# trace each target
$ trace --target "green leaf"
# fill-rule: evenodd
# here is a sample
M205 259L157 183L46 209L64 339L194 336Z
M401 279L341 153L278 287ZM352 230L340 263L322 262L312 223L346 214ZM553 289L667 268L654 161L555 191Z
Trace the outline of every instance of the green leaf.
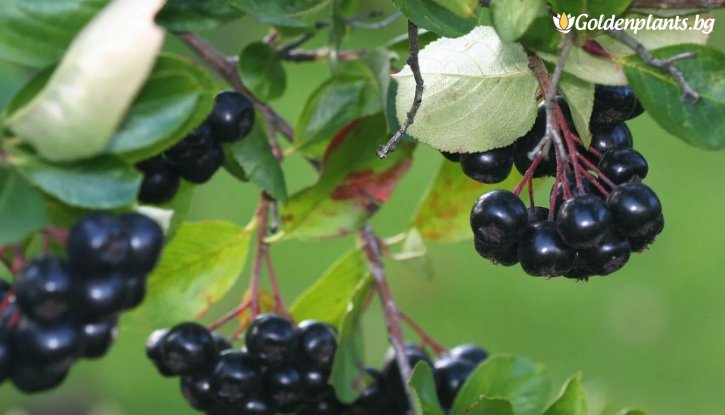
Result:
M490 6L493 24L502 40L509 42L516 41L524 35L537 18L548 13L548 8L545 0L492 0Z
M405 233L401 250L392 254L391 256L393 260L403 263L414 270L415 274L425 278L432 279L434 275L433 267L429 257L427 255L427 248L422 236L418 230L413 227Z
M242 17L244 13L241 9L231 6L228 0L168 0L168 2L156 17L157 22L172 31L185 31L208 30L213 29L222 24Z
M135 201L141 181L141 174L131 166L116 158L109 156L102 156L92 159L70 164L57 164L45 161L29 152L16 148L8 148L10 155L9 161L27 180L48 194L69 205L89 209L111 209L131 206Z
M135 0L115 0L86 25L74 41L43 89L26 105L11 115L6 124L18 137L31 144L42 157L51 161L71 161L91 157L102 152L118 127L134 97L142 86L150 71L163 42L164 32L152 22L154 15L165 0L150 0L139 3Z
M646 411L638 409L624 409L617 414L619 415L649 415Z
M272 197L281 202L285 202L287 198L287 190L284 175L279 162L274 155L263 126L264 124L261 119L256 119L252 130L247 137L227 146L233 160L241 169L246 178L259 186Z
M599 14L607 17L613 15L619 15L627 9L633 0L550 0L553 10L558 13L566 12L575 16L582 14L587 13L594 18L598 18Z
M339 62L338 55L343 39L347 33L347 26L346 17L343 11L343 0L331 0L331 22L329 34L329 61L332 74L337 74Z
M418 26L437 33L442 36L453 37L461 36L472 30L478 23L480 10L478 0L393 0L393 2L407 18Z
M80 29L86 25L110 0L3 0L0 4L0 59L37 68L42 68L58 62Z
M372 278L369 276L360 281L346 307L346 311L338 327L338 344L330 377L330 383L334 386L337 397L342 403L351 403L356 400L365 389L368 382L368 376L365 370L363 343L363 334L360 322L364 302L368 295L372 284Z
M12 242L16 242L48 224L49 222L42 194L37 190L29 185L17 172L0 167L0 246Z
M303 239L314 239L341 236L354 232L386 202L398 181L410 166L413 145L406 143L399 145L397 151L381 161L374 151L388 139L382 113L353 122L340 131L328 147L322 167L322 173L317 183L293 195L282 210L283 227L287 236Z
M384 47L395 55L397 61L405 63L409 52L409 41L407 33L405 33L390 40ZM418 45L420 50L422 49L434 41L439 39L441 36L434 32L419 28Z
M518 40L519 43L532 50L554 53L558 52L558 45L562 38L562 34L558 32L553 24L547 9L545 13L537 17L530 25L528 29Z
M482 397L493 398L502 398L510 401L517 415L539 415L546 404L550 387L549 379L544 367L525 359L513 356L494 356L485 361L476 368L459 392L453 405L452 414L462 414Z
M413 217L412 226L416 228L425 240L441 242L452 242L471 239L471 232L469 219L471 203L484 193L497 188L512 189L518 182L521 176L514 171L503 183L492 185L486 185L470 179L461 172L460 164L443 160L435 179L426 192L416 212Z
M561 78L559 88L570 108L576 129L585 144L588 144L591 138L591 133L589 129L589 119L590 121L594 100L594 84L580 79L572 75L564 73Z
M290 311L294 318L298 321L309 319L319 320L336 326L340 325L346 314L349 301L362 281L369 278L369 271L365 259L360 250L354 250L347 253L329 268L322 277L298 297L291 306Z
M167 325L192 318L225 295L241 274L247 257L251 231L226 222L215 221L184 223L170 242L165 246L159 263L148 279L148 294L143 306L134 313L136 320L146 326L152 325L156 326Z
M419 415L443 415L444 411L441 407L437 396L436 385L432 370L428 364L422 361L417 364L413 370L411 377L408 383L412 392L414 399L420 408Z
M478 152L506 146L526 133L533 125L536 115L536 92L539 84L528 66L528 58L522 47L514 43L503 43L492 27L477 27L468 35L455 39L441 39L430 44L420 52L420 66L425 85L423 100L414 122L408 131L411 136L439 150L453 152ZM415 83L411 69L407 66L393 78L399 82L396 110L399 122L403 122L414 98Z
M253 42L243 49L239 57L239 71L246 85L262 100L272 100L279 97L284 93L286 86L286 74L277 50L271 46L261 42Z
M725 73L725 54L712 48L696 45L679 45L652 51L654 56L663 59L688 51L694 51L698 54L695 58L678 61L673 65L681 70L689 83L702 97L696 104L682 101L682 90L672 77L649 65L636 55L623 61L627 77L635 93L650 116L667 131L690 144L707 149L725 149L725 125L722 121L725 116L725 84L722 80Z
M461 413L451 412L455 415L516 415L510 402L504 399L496 398L490 398L481 396L477 402L459 412Z
M578 374L568 380L560 396L546 410L542 415L587 415L587 405L585 392Z
M287 0L230 0L230 3L240 8L253 16L260 21L264 23L280 26L301 27L308 27L314 24L315 20L320 20L325 11L329 10L331 0L297 0L293 1Z

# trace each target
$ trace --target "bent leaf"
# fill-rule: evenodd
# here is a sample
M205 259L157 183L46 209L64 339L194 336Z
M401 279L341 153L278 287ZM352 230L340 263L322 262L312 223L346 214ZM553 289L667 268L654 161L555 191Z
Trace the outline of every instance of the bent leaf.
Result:
M587 407L586 396L579 375L576 375L568 380L560 396L546 410L542 415L587 415Z
M502 39L507 42L512 42L517 40L525 34L537 18L548 13L547 5L545 0L492 0L490 6L493 24L497 32Z
M393 0L393 2L408 19L420 27L437 33L443 36L452 37L460 36L466 34L478 24L480 9L477 0Z
M260 21L265 23L279 26L300 27L310 27L322 13L330 8L331 0L298 0L294 1L286 0L229 0L231 4L242 9L253 16Z
M421 360L414 368L408 383L419 410L418 413L421 415L443 415L444 413L439 402L436 390L436 385L432 369L427 363Z
M228 0L169 0L157 16L157 22L172 31L183 31L206 30L213 29L226 22L242 17L245 13L238 8L231 6Z

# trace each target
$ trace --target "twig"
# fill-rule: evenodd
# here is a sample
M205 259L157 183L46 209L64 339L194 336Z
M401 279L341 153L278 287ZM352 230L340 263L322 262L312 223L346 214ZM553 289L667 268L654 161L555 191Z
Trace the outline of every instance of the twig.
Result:
M674 62L684 59L695 57L696 52L692 52L679 54L667 59L661 59L654 57L650 51L642 44L633 37L623 31L613 30L608 30L606 33L611 37L630 48L637 53L644 62L671 76L679 84L683 91L682 100L694 103L700 100L700 95L694 90L680 70L674 66Z
M268 210L267 209L268 198L263 194L258 205L256 213L259 225L257 247L254 260L250 282L251 312L253 318L260 314L260 304L259 300L260 288L260 281L262 261L267 254L268 246L264 239L266 235Z
M419 325L406 314L400 311L400 316L402 321L410 327L420 338L424 344L432 348L435 353L440 356L446 353L446 348L439 343Z
M267 250L265 257L267 270L274 297L275 305L275 312L283 314L288 320L293 321L292 317L287 308L283 300L279 287L274 269L273 264L269 250Z
M398 11L385 18L377 22L368 23L362 22L360 18L356 19L351 18L347 20L348 25L355 28L364 29L375 30L384 28L390 25L398 20L403 16L402 12ZM374 16L372 12L368 14L368 18L372 17L376 17L382 14L381 12Z
M413 74L415 81L415 90L414 99L410 109L406 115L406 119L399 129L392 137L377 153L378 157L382 158L386 157L389 152L393 151L399 142L406 133L408 129L413 123L416 115L421 105L424 88L424 82L420 70L418 56L419 49L418 40L418 28L413 22L409 21L408 25L409 53L407 62Z
M330 48L321 48L321 49L309 51L304 51L292 50L285 52L280 51L280 58L290 62L305 62L316 61L327 58L330 54ZM367 54L367 50L359 49L360 50L340 51L338 54L338 61L346 61L359 59Z
M249 300L244 301L235 308L223 316L218 320L208 326L208 331L213 331L217 329L228 322L238 317L245 311L250 308L251 301Z

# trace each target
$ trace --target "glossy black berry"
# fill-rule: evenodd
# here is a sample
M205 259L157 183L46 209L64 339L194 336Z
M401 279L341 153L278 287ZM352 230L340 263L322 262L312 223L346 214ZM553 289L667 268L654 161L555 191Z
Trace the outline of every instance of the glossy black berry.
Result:
M120 215L119 220L126 229L128 235L129 247L128 258L123 268L127 273L144 275L150 273L156 264L159 258L163 244L164 235L161 226L155 221L144 215L136 213Z
M280 365L290 360L294 354L297 343L297 334L295 329L289 321L279 315L271 314L265 314L258 317L250 326L246 334L245 342L248 352L264 364L273 366Z
M83 346L83 357L88 358L98 358L104 356L109 350L115 339L117 331L117 317L111 317L97 322L84 324L81 329L81 333Z
M470 223L475 237L482 243L489 246L504 247L509 246L515 243L520 233L527 223L527 214L525 206L518 196L511 192L504 190L494 190L483 195L477 200L472 209L470 217Z
M169 377L174 375L173 371L168 367L167 367L162 358L161 343L168 332L168 329L160 329L151 333L147 340L145 347L147 356L152 362L160 374L166 377Z
M49 322L57 321L66 316L71 306L74 282L67 268L60 259L52 257L46 257L33 260L25 266L15 287L16 299L23 313L27 316L38 321Z
M476 366L488 358L488 353L482 348L474 344L462 344L450 350L449 355L451 358L463 360L468 362Z
M95 213L87 216L77 222L70 230L67 242L68 258L72 269L80 270L93 275L103 273L118 268L127 260L129 252L129 240L125 227L117 217L111 214L103 213Z
M145 276L133 275L124 278L125 292L125 299L123 305L123 309L133 309L142 303L146 295L147 285Z
M546 111L543 102L538 105L536 120L530 131L520 138L515 141L513 145L513 161L518 171L523 175L531 165L533 161L528 155L534 150L546 133ZM537 178L548 176L554 176L556 172L556 160L554 147L551 145L545 158L544 156L535 171L533 177ZM558 96L557 101L571 129L573 127L573 120L567 104L563 97Z
M449 152L441 151L440 153L442 154L444 158L450 161L455 162L459 162L461 159L461 153Z
M348 410L349 415L366 415L379 413L387 415L390 412L385 410L391 406L391 399L388 392L388 387L385 381L383 374L375 369L369 368L366 370L372 379L371 382L361 395L351 406Z
M616 184L620 184L631 181L636 181L646 178L648 171L648 164L644 157L634 149L628 148L622 148L609 151L601 159L598 166L601 172L608 178Z
M270 403L262 399L258 398L252 398L243 403L241 407L243 410L242 415L274 415L276 412L274 406Z
M574 279L582 281L586 281L592 276L596 275L590 265L582 256L578 251L572 266L570 270L563 275L565 278Z
M598 275L608 275L620 269L626 264L630 257L631 247L629 241L624 237L615 232L609 232L592 248L580 251L579 254L588 265L593 272Z
M0 278L0 300L4 297L6 293L10 291L11 285L5 280Z
M170 369L173 374L192 375L200 373L214 364L217 353L213 338L206 328L196 323L187 322L178 325L171 329L164 337L161 342L161 355L164 365Z
M530 275L552 277L562 275L571 269L575 256L575 251L565 243L557 230L557 225L549 220L528 225L524 231L519 242L519 260L524 271Z
M220 354L218 360L211 376L212 387L216 394L216 400L229 408L238 408L245 403L246 400L258 394L262 387L262 377L258 366L255 359L245 352L233 350L228 350Z
M76 315L83 321L87 322L105 318L123 309L126 302L126 288L125 277L118 274L107 275L89 278L79 283L75 297L74 308Z
M632 252L640 252L647 248L651 244L655 241L656 236L662 232L664 228L664 218L661 214L660 217L655 221L654 226L651 227L649 232L639 237L629 238L629 241L631 246Z
M164 155L169 162L175 166L186 166L194 164L201 158L208 153L214 144L214 141L211 135L211 128L208 123L204 123L195 130L190 133L182 140L167 150Z
M582 176L581 181L582 186L580 190L576 182L576 178L575 174L571 172L567 172L567 181L570 193L572 196L583 195L590 195L601 196L602 195L599 189L591 182ZM552 186L550 197L553 192L556 191L555 201L557 209L561 207L565 200L564 197L564 183L559 183L555 186ZM554 213L558 214L558 210Z
M476 366L468 362L460 359L450 358L444 358L436 361L434 368L434 372L438 397L443 408L448 410L452 405L454 400L458 392Z
M634 94L631 88L627 86L616 86L596 85L595 90L595 98L590 122L592 126L596 127L601 126L611 126L633 118L641 114L643 110L639 101Z
M328 396L305 405L299 410L298 415L341 415L344 410L343 405L337 400L333 394L328 395Z
M615 227L619 233L629 238L635 238L650 235L660 226L659 220L662 214L662 209L660 201L654 192L648 187L641 183L627 183L618 186L611 192L607 200L607 204L613 215Z
M212 112L209 116L207 121L211 127L213 137L220 142L232 142L248 135L252 128L254 123L254 111L252 103L245 96L233 91L226 91L218 94L215 98L215 103Z
M180 381L180 386L182 394L191 407L201 411L205 411L213 408L216 406L215 391L212 389L209 377L202 375L200 376L183 376Z
M138 200L143 203L156 204L162 204L172 199L177 192L180 184L180 179L175 167L161 157L155 157L138 164L137 167L144 173L138 196Z
M579 195L563 203L559 209L556 219L556 225L561 236L565 242L575 248L589 248L595 246L600 239L611 229L613 221L612 215L603 199L597 196L591 195Z
M10 333L6 331L2 331L0 334L0 384L6 380L10 376L12 369L12 364L14 360L12 355L11 344L11 338Z
M11 375L10 379L16 389L27 394L36 393L49 390L54 388L61 384L66 378L68 370L57 370L49 368L40 368L26 364L22 364L15 367Z
M509 175L511 171L513 163L512 146L499 148L483 152L462 154L460 158L461 167L464 173L470 178L480 182L489 184L498 183L506 179Z
M532 209L531 208L527 209L527 219L528 223L532 223L540 221L548 220L549 212L549 208L537 206Z
M279 411L284 412L290 412L296 409L301 402L303 395L303 383L300 374L296 369L290 368L271 370L265 377L265 391L270 400Z
M474 238L474 246L478 254L482 257L489 260L494 264L506 266L511 266L518 263L518 246L515 244L504 247L491 246L481 242L478 238Z
M390 348L386 354L385 363L382 372L391 394L395 398L405 399L405 392L403 380L401 376L394 349ZM404 349L406 359L410 367L413 368L420 362L426 362L431 368L434 364L426 352L416 345L412 344L406 344ZM408 403L404 400L404 405L407 409Z
M623 148L633 148L633 141L631 132L625 123L619 123L612 126L603 127L593 130L590 144L590 148L597 150L602 155L611 150Z
M303 395L305 400L314 400L322 396L328 392L329 388L328 382L330 374L329 370L321 369L308 369L302 371L300 375L302 386Z
M308 366L323 368L330 368L332 364L337 346L337 336L335 330L328 325L318 321L310 320L301 322L298 326L299 332L299 356Z
M83 350L82 335L79 327L70 323L59 323L45 327L25 319L20 325L15 335L15 350L18 361L25 365L33 366L39 368L46 368L51 371L62 372L70 368L72 364L81 354Z
M224 151L221 145L214 143L209 150L193 163L186 165L178 166L180 176L189 182L196 184L203 184L210 180L223 164L224 160Z
M211 333L214 343L216 347L217 353L220 353L224 351L232 348L232 345L225 336L218 332L215 331Z

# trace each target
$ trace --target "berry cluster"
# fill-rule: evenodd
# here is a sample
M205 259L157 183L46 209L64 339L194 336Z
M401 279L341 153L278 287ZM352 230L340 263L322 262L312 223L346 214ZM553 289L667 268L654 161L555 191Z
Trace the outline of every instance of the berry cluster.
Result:
M533 276L562 276L584 280L593 275L608 275L624 266L632 253L644 250L664 228L664 222L660 201L652 190L640 182L648 175L648 164L644 157L633 148L632 134L624 122L643 113L641 105L629 87L600 86L596 86L594 106L590 122L592 141L587 149L575 132L570 111L563 97L556 97L556 127L561 131L564 150L557 150L555 145L539 147L546 132L546 113L543 103L539 106L537 118L531 130L509 146L485 152L457 155L464 173L475 180L486 183L499 183L509 175L514 165L524 178L514 191L496 190L482 195L473 206L470 218L477 252L492 262L508 266L520 263L524 271ZM528 210L518 195L525 184L531 185L531 178L555 176L548 207L536 207L530 191L531 206ZM456 159L456 155L448 153L445 158Z
M182 178L191 183L200 184L209 181L222 165L224 161L223 143L235 142L247 136L253 127L254 119L254 111L252 103L245 96L233 91L225 91L216 96L212 112L200 126L162 154L138 163L137 168L145 174L138 197L141 202L155 204L163 203L173 198L177 191Z
M98 358L106 354L114 340L118 313L137 306L144 298L147 275L155 266L162 247L163 232L155 222L140 214L125 214L117 217L109 214L91 214L77 222L69 232L67 242L67 262L49 255L27 263L14 286L0 281L0 383L8 378L21 392L32 393L50 389L60 384L65 378L75 360L79 358Z
M335 351L337 347L337 335L335 329L323 323L311 320L303 321L296 326L286 319L275 314L264 314L256 318L247 330L244 349L236 349L221 335L195 323L183 323L169 330L158 330L151 335L146 347L147 354L163 376L181 376L181 387L182 393L192 408L212 414L273 415L277 413L296 413L302 415L341 414L343 409L328 382Z

